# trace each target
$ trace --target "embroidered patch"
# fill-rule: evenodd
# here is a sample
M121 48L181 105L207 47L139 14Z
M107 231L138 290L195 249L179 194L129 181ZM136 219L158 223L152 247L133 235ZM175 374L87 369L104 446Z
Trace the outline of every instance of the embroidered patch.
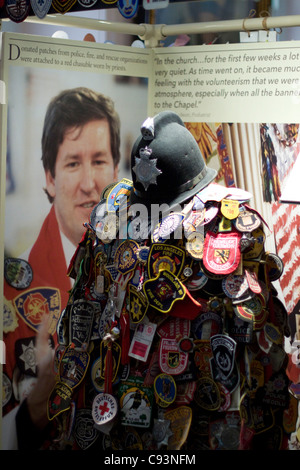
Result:
M236 270L239 264L241 256L240 245L241 234L236 232L228 233L214 233L209 231L206 235L204 245L203 263L205 268L209 271L216 274L229 274Z
M47 287L38 287L23 292L18 296L13 299L13 303L19 316L24 320L27 325L31 327L36 332L44 316L45 315L49 315L48 328L49 333L53 335L56 331L57 322L61 312L61 301L60 292L58 289Z

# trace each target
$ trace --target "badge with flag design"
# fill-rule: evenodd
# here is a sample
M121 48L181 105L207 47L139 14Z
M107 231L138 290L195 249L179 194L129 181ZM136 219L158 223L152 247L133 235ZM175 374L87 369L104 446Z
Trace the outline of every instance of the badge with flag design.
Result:
M221 274L226 275L235 271L239 264L241 256L240 243L241 236L238 232L224 233L214 233L209 231L206 235L204 245L203 263L205 268L209 271L215 274Z
M223 199L221 202L221 212L227 219L232 220L238 217L239 213L239 201L238 201L231 199Z

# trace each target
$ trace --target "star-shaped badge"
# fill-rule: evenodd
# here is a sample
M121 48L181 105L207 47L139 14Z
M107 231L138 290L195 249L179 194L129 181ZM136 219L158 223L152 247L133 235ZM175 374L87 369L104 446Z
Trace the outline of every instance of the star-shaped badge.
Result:
M21 353L20 358L24 363L24 367L26 373L29 369L30 370L34 373L36 372L36 361L35 350L34 345L32 339L29 344L22 344L22 355Z
M152 150L146 147L147 148L141 148L139 152L140 158L135 156L135 165L133 169L137 177L137 181L143 184L145 190L147 191L150 184L157 184L156 177L163 172L156 167L157 159L150 159L152 152Z

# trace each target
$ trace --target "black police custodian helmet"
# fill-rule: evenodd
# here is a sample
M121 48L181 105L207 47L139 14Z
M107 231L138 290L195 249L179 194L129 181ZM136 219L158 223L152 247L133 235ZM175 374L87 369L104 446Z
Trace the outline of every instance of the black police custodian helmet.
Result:
M130 199L131 204L140 203L147 205L167 203L171 208L189 199L210 183L215 178L217 173L215 169L209 168L206 165L198 145L192 134L188 131L180 117L175 112L165 111L145 120L141 127L141 135L134 144L131 155L131 167L133 186Z

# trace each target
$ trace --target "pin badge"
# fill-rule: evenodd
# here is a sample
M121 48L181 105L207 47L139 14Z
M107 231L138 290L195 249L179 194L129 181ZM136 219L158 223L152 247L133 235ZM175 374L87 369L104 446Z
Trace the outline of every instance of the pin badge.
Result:
M118 408L117 402L114 396L110 394L106 393L99 393L94 399L92 405L92 416L95 423L99 426L103 425L109 422L113 421L117 414Z
M155 158L151 159L152 150L146 147L139 150L139 157L135 157L135 164L132 169L135 174L137 178L136 181L142 184L146 192L151 184L157 185L157 177L163 172L156 167L157 161Z
M152 240L156 243L159 242L161 243L170 238L173 233L174 238L181 238L182 232L182 223L184 219L184 215L180 213L172 213L160 220L154 228L152 236Z
M261 225L261 219L255 213L248 210L244 210L240 212L238 216L235 220L235 225L237 229L241 232L251 232L256 229Z
M221 212L227 219L232 220L238 217L239 213L239 201L231 199L223 199L221 202Z
M204 244L204 234L203 234L199 232L191 232L186 239L186 250L190 255L193 259L200 260L202 260L203 256Z

